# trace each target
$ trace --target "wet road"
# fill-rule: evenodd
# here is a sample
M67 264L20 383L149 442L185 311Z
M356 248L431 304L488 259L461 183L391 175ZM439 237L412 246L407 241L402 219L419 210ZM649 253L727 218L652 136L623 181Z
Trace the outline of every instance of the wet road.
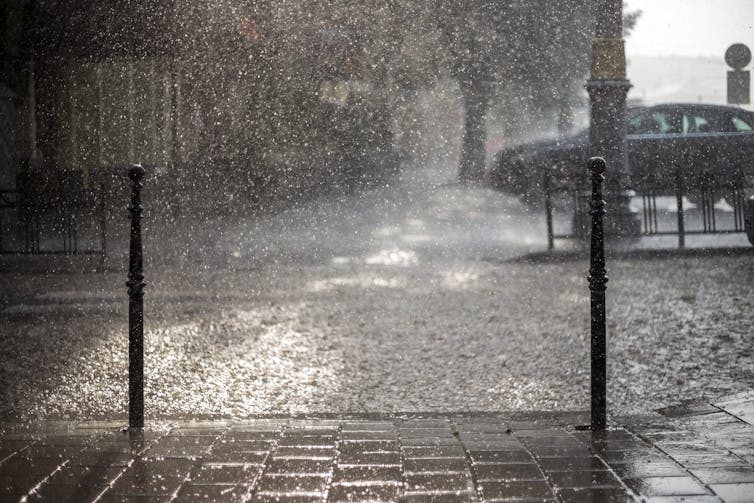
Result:
M237 223L219 221L190 231L178 221L164 227L147 221L146 360L146 409L149 416L243 416L266 413L583 409L588 406L588 343L589 309L585 259L529 261L511 260L546 248L543 218L526 211L517 201L486 189L457 187L449 169L416 171L394 185L355 198L341 197L304 205L273 216ZM623 257L608 263L609 403L613 412L641 412L681 400L748 390L754 382L751 328L754 324L754 266L750 252L709 256L673 256L657 259ZM19 273L7 268L0 276L3 294L0 315L0 417L123 417L126 408L127 350L125 273L65 274Z

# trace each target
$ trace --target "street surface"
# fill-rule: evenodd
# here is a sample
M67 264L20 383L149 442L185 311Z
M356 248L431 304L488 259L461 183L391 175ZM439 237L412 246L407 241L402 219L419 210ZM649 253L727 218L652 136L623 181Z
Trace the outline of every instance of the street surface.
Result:
M573 428L588 421L586 412L522 413L380 414L339 417L284 417L202 421L151 421L145 430L126 430L119 421L38 421L31 424L0 424L0 501L189 502L262 502L307 503L386 502L419 503L426 502L471 503L510 501L537 503L636 503L640 502L751 503L754 492L754 451L751 444L754 414L754 393L743 393L715 403L696 402L669 408L651 416L618 418L608 431L598 433Z
M559 254L547 255L543 212L531 213L511 198L485 188L456 186L452 165L439 169L410 171L390 187L303 204L279 214L190 226L188 219L160 223L145 215L146 417L244 417L254 414L557 410L584 410L589 406L589 322L588 259L572 243L558 242ZM741 247L730 253L642 255L621 254L608 261L609 412L638 414L687 399L714 398L752 389L754 377L751 328L754 324L754 264L744 237L735 236L728 242ZM122 255L128 246L124 239L111 241L112 258L105 272L77 273L77 259L48 258L60 270L48 274L14 259L4 261L0 280L0 417L14 420L70 418L85 419L124 417L127 403L127 300Z

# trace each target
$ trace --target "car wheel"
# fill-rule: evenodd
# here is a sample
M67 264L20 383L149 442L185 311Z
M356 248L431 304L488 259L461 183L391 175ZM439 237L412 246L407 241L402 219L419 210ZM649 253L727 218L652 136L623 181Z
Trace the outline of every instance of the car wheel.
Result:
M736 198L738 197L736 191L729 189L721 189L723 190L715 191L712 195L712 204L714 205L724 199L726 203L732 207L736 207ZM704 194L699 190L691 190L684 194L688 200L690 202L700 208L702 205L704 198Z
M704 194L699 190L689 190L684 194L688 201L698 207L702 205L704 198Z
M725 199L731 206L734 206L735 197L734 184L731 180L722 179L708 171L706 171L686 181L686 186L690 188L684 194L691 203L700 207L705 197L712 197L712 204L718 203L721 199ZM701 187L710 187L715 189L711 191L709 189L705 192Z
M733 208L745 208L745 197L743 193L732 189L726 189L721 194L722 197L729 206Z

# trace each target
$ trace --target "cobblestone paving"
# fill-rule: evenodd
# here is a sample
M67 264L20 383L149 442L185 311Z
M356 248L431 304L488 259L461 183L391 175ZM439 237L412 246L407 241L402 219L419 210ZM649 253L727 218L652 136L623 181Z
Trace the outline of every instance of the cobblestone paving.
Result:
M47 422L30 425L4 424L0 432L0 501L151 501L230 501L333 502L348 501L459 502L488 501L551 502L754 502L754 391L711 404L695 403L665 409L652 416L617 418L610 431L595 435L578 427L589 420L584 413L542 413L418 415L384 415L307 418L260 418L241 421L165 422L138 432L123 431L121 422Z

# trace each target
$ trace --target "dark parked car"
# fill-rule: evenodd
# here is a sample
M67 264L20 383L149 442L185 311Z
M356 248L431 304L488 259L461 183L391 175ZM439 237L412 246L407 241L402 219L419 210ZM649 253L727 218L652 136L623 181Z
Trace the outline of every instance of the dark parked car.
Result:
M679 169L692 201L702 182L711 183L719 187L741 175L754 175L754 112L733 107L703 104L684 104L680 103L630 108L628 112L627 131L628 156L631 175L630 186L638 191L649 185L664 190L674 187ZM491 184L498 189L512 193L533 202L542 200L543 168L553 168L552 175L556 181L579 176L584 173L585 162L589 154L589 135L587 129L573 136L561 139L524 144L500 151L496 156L487 174Z

